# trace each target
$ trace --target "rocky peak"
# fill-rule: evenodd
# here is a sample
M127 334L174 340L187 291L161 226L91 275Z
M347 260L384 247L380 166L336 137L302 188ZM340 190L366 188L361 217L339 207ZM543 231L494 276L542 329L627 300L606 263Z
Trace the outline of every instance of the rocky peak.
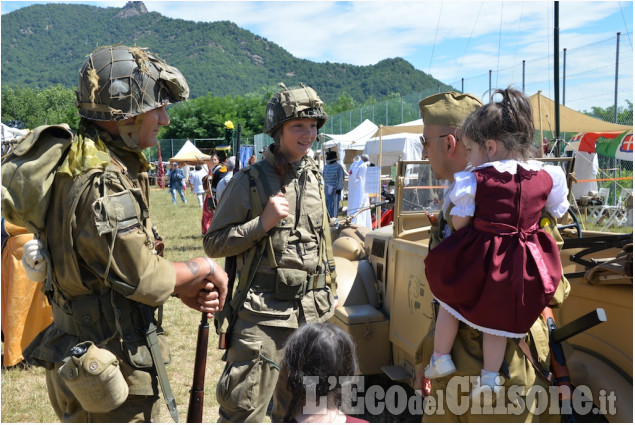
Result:
M122 18L127 18L144 14L148 13L147 9L142 1L129 1L121 10L116 16Z

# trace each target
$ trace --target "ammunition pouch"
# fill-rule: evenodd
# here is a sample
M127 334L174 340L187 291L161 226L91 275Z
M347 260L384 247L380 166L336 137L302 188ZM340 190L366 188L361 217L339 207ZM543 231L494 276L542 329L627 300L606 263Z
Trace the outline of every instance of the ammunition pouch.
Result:
M113 337L122 338L123 358L137 369L149 369L153 367L153 360L145 336L144 321L140 307L137 303L128 299L113 291L108 290L100 295L89 295L70 299L64 307L52 302L52 307L55 325L66 334L77 336L82 341L92 341L98 346L105 346ZM165 365L171 362L169 347L161 329L159 329L158 338L161 351ZM112 310L114 304L117 310Z
M319 274L309 274L305 271L296 269L276 268L276 274L260 273L256 273L251 288L261 291L275 291L275 299L287 301L298 300L302 298L307 292L324 288L327 284L327 275L323 273Z
M278 268L276 271L275 297L280 300L296 300L301 298L306 293L307 275L306 271L295 269Z
M107 350L99 348L90 341L78 344L71 349L71 355L65 359L64 363L57 371L85 411L93 413L104 413L109 412L121 406L128 397L129 389L120 369L118 360L114 354Z

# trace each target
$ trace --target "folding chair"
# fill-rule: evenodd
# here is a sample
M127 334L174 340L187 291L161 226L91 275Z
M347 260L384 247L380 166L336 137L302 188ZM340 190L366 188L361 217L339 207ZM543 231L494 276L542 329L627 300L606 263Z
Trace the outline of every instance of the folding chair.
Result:
M600 188L598 191L599 198L602 203L600 205L596 205L587 207L587 222L594 223L598 223L602 217L605 211L610 207L608 204L608 200L610 192L609 188Z
M624 226L630 221L632 226L632 189L628 188L623 188L618 199L617 206L614 207L610 213L609 218L602 228L603 231L607 229L613 223L618 226Z

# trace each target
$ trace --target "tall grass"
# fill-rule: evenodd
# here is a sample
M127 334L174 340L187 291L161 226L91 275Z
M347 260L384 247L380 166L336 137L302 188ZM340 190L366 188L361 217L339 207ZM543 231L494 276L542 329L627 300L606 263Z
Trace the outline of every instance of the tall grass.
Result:
M150 195L150 216L165 244L165 258L172 261L180 261L194 257L204 255L200 224L202 211L198 204L195 196L188 191L186 195L187 204L182 204L178 198L178 205L173 205L168 191L152 188ZM164 306L163 317L163 324L171 349L171 362L167 369L178 407L180 422L185 422L189 399L189 392L192 382L198 325L201 317L200 313L188 308L176 298L171 298ZM37 422L41 423L59 422L50 404L45 382L44 369L37 367L2 369L1 396L1 421L13 423ZM208 422L218 422L218 406L215 395L215 387L224 365L220 358L224 352L217 349L218 339L212 325L210 330L205 385L203 421ZM172 419L163 403L158 422L171 423ZM222 267L224 261L218 260Z

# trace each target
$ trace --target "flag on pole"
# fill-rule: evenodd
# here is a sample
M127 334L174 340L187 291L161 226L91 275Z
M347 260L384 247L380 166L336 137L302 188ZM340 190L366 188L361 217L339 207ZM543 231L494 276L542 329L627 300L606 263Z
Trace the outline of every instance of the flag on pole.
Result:
M157 182L160 188L164 189L164 176L165 174L162 162L161 150L160 143L157 144L158 148L158 165L157 178Z

